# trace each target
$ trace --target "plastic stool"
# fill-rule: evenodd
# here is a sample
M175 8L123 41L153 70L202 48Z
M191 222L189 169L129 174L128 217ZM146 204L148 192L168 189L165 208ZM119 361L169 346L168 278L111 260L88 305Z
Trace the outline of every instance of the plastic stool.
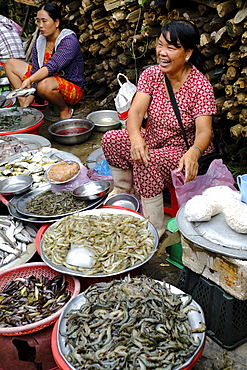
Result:
M3 85L1 86L0 84L0 94L1 94L5 91L11 91L11 86L9 85Z
M169 191L170 195L171 203L170 207L164 207L164 213L168 213L172 218L176 216L178 209L179 209L177 200L174 187L172 185L165 188Z
M43 112L47 107L48 107L49 103L48 101L44 101L43 104L41 103L42 104L38 103L35 99L31 104L30 106L39 110Z

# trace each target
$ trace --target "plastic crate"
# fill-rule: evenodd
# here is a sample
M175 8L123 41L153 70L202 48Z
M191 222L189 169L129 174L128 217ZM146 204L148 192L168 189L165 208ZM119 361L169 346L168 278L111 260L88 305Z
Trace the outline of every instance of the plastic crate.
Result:
M228 350L232 350L247 341L247 300L239 300L226 292L219 286L209 280L185 267L181 271L177 284L177 287L187 293L192 295L193 299L201 306L204 312L206 325L207 328L206 333L210 338L216 342L222 347Z

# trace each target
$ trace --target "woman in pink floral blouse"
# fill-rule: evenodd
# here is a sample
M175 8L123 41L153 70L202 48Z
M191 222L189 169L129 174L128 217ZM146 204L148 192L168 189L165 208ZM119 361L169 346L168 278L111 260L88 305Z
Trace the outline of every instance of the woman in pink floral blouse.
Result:
M113 194L124 192L134 193L134 188L141 196L144 215L154 224L160 237L164 232L165 226L163 204L163 189L172 184L171 175L171 170L185 171L185 182L191 181L196 178L198 169L198 159L202 153L213 151L212 136L212 115L216 113L216 105L212 86L200 70L201 64L200 54L197 46L200 40L198 31L193 24L185 20L171 20L162 28L156 49L158 64L145 69L140 76L137 87L137 92L133 100L129 113L126 129L106 132L102 139L102 147L106 158L110 166L114 182ZM182 133L171 103L164 77L165 73L169 79L176 98L190 147L187 151ZM142 124L146 111L148 116L146 129L142 130Z

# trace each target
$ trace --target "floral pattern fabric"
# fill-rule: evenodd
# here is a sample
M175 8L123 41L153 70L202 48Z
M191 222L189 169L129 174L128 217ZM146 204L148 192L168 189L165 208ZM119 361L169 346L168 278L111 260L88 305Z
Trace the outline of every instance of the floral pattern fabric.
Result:
M133 163L130 154L130 143L128 133L126 129L121 130L109 131L104 134L102 140L102 146L106 159L111 166L126 169L133 167L133 175L135 187L138 193L145 198L153 197L159 194L168 186L172 184L171 171L178 167L181 156L187 151L180 127L173 109L171 102L167 96L164 84L164 77L158 65L147 68L141 75L138 82L137 91L150 95L151 101L148 110L147 129L141 133L147 144L150 158L148 166ZM196 117L204 115L212 115L216 113L216 105L212 86L206 78L196 67L192 66L191 71L186 81L175 95L188 139L189 145L193 145L195 137L195 121ZM212 142L204 153L211 152L214 150Z

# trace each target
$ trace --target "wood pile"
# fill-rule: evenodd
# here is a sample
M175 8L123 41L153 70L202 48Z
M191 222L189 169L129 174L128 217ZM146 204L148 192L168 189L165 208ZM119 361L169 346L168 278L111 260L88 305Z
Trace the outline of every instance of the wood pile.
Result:
M150 4L145 4L145 7L140 6L136 0L75 0L70 3L56 2L63 7L66 20L69 22L69 26L77 33L85 61L86 85L87 94L94 96L95 99L104 99L101 105L108 104L116 96L119 85L116 77L119 72L124 73L133 83L137 82L141 69L146 65L156 63L155 52L156 37L159 35L160 27L158 23L154 26L156 15L148 12L150 11Z
M72 1L56 1L62 8L69 25L78 35L85 61L85 69L87 84L87 93L98 99L104 99L103 104L108 103L116 94L119 87L116 77L119 72L123 73L135 84L144 67L156 63L155 48L160 31L160 27L169 19L176 18L185 18L195 23L199 30L201 37L200 44L201 50L206 59L207 77L214 87L220 117L224 114L226 118L236 125L246 126L247 116L247 68L246 64L247 50L247 1L241 0L229 0L225 1L201 0L188 1L185 8L183 1L176 1L148 0L142 5L141 0L109 0L76 0ZM239 130L232 130L232 136L246 135L246 130Z
M72 1L56 1L62 8L69 27L77 33L85 60L85 71L87 84L86 89L87 96L94 98L101 107L114 107L114 98L120 88L116 77L119 72L125 74L131 82L136 83L140 74L145 67L156 63L155 49L161 26L169 19L183 18L191 21L198 27L200 34L200 49L206 60L206 76L213 85L217 102L218 113L214 119L214 125L219 137L223 137L222 152L227 152L232 157L232 152L240 148L236 145L231 145L232 141L239 144L239 139L243 141L240 145L244 147L245 151L244 156L247 164L246 137L247 133L247 0L192 0L185 2L180 0L76 0Z

